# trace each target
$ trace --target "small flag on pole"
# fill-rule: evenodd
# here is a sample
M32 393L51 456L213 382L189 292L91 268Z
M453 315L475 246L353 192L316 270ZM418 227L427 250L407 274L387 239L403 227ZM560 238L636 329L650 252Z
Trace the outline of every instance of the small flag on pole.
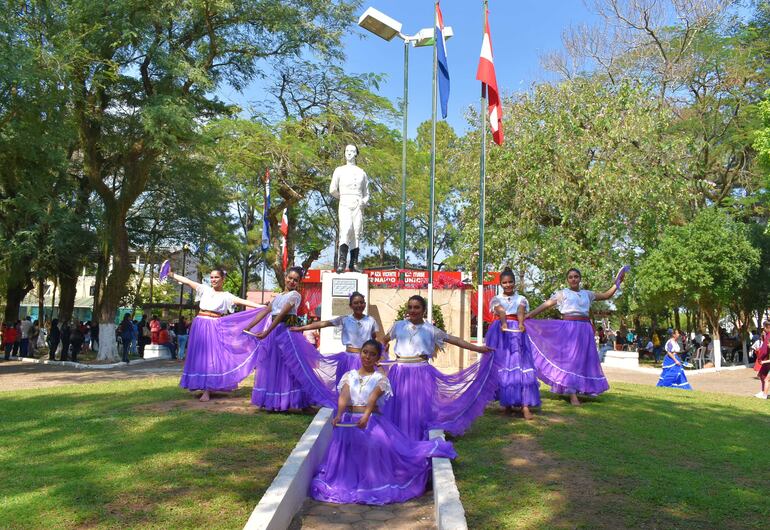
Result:
M436 23L435 27L437 60L438 64L438 84L440 99L442 117L446 119L448 112L448 103L450 88L450 81L448 69L446 42L444 32L444 26L442 14L438 2L436 4Z
M265 186L265 197L263 217L263 224L261 246L261 250L266 253L270 246L270 228L269 219L270 197L270 171L267 169L264 176Z
M485 17L485 28L476 78L487 86L487 90L489 121L494 140L498 145L502 145L504 140L502 121L502 109L497 85L492 48L490 30L488 18L488 10L486 10Z
M287 209L284 209L282 215L280 226L280 231L282 235L282 259L283 269L285 272L288 268L288 253L287 240L289 228L288 221L287 213Z

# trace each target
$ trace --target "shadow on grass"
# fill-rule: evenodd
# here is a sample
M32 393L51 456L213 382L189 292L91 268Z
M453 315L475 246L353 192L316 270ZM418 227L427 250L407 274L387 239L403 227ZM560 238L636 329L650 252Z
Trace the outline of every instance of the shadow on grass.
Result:
M575 409L562 400L544 394L542 413L532 423L510 418L490 409L464 438L455 441L459 456L455 468L470 527L477 528L739 528L754 527L770 513L764 498L769 482L758 466L757 448L764 447L770 430L770 409L760 400L617 383L611 391Z
M232 528L241 526L310 421L310 416L256 413L249 415L176 410L160 414L140 406L167 400L177 400L188 394L178 389L176 377L143 381L126 381L2 394L0 444L8 450L0 454L0 480L7 495L0 507L0 520L13 527L131 526ZM241 396L251 389L240 389Z

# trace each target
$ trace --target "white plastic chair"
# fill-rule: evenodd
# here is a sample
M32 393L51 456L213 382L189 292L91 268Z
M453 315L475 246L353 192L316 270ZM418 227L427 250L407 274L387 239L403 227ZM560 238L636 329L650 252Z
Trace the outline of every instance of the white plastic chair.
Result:
M697 368L703 368L706 348L703 346L698 347L692 360L692 364Z

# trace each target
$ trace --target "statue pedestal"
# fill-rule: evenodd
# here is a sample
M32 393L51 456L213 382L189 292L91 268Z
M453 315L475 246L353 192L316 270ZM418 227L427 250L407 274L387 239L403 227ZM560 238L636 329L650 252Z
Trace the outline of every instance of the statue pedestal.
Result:
M351 310L349 306L349 295L356 291L364 295L368 305L369 299L368 276L362 273L348 272L339 274L332 272L323 272L321 278L322 287L321 310L321 320L330 320L336 317L351 314ZM319 349L322 354L329 354L338 353L346 349L341 341L341 329L333 327L328 327L320 330L320 345Z
M157 344L147 344L144 349L144 359L170 359L172 358L171 354L168 349L164 346Z

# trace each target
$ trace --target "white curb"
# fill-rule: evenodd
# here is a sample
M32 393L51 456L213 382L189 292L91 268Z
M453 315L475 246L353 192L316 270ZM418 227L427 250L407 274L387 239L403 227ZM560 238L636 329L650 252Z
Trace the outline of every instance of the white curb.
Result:
M316 415L275 478L253 511L244 528L248 530L285 530L306 499L313 475L323 456L332 436L331 418L333 410L323 407Z
M141 358L132 360L129 365L121 361L116 363L106 364L93 364L81 363L70 361L54 361L42 359L28 358L23 358L12 356L11 359L27 363L41 364L55 366L59 366L83 369L94 369L98 370L103 369L112 369L130 366L130 364L138 364L157 360L159 359L145 359Z
M463 506L460 497L459 491L456 484L451 462L448 458L433 457L432 462L432 469L435 515L435 520L438 530L467 530L467 523ZM444 430L430 430L429 439L445 439Z

